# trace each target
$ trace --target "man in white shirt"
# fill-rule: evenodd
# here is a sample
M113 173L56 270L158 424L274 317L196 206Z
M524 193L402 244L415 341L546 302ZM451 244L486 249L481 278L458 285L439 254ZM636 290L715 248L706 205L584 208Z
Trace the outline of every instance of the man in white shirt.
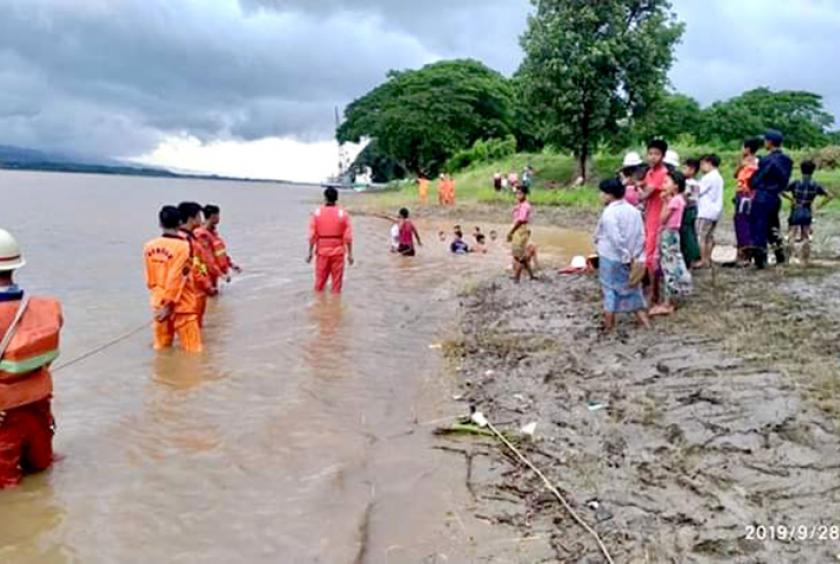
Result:
M698 196L698 216L696 229L701 249L701 260L698 266L704 268L710 267L713 248L715 244L714 233L723 211L724 181L718 169L720 162L720 158L714 154L703 156L700 163L700 167L704 175L700 181Z

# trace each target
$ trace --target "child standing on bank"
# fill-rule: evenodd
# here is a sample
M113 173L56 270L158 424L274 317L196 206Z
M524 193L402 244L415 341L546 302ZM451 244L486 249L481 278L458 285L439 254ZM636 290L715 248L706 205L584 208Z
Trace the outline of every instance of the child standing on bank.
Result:
M669 171L663 184L663 204L660 221L661 227L659 242L659 250L662 275L662 290L663 298L661 303L651 309L650 315L669 315L675 311L677 298L690 294L692 290L692 278L681 252L680 241L680 233L686 202L683 195L686 188L685 177L678 171Z
M702 268L711 268L711 258L715 243L714 237L716 228L723 211L723 201L724 181L718 169L721 159L714 153L701 158L700 163L701 170L704 174L700 182L698 197L698 217L696 230L698 235L701 249L701 259L697 267Z
M630 205L635 207L640 204L639 194L641 190L641 181L639 173L644 164L640 155L636 152L630 152L625 155L619 175L619 178L625 187L625 193L624 198Z
M600 183L601 199L605 206L595 234L595 242L598 253L598 268L604 303L604 327L608 332L615 328L617 313L634 313L641 324L645 327L649 327L646 303L640 283L636 284L631 283L631 272L635 269L645 271L645 259L644 252L645 240L644 225L640 211L626 201L624 184L618 179L609 179Z
M810 247L811 227L813 220L812 204L819 195L824 198L819 207L825 206L833 197L820 185L815 182L812 177L816 169L814 162L806 160L802 162L800 168L803 178L791 184L783 194L785 198L791 201L791 213L789 217L789 232L788 237L790 246L794 247L794 243L802 243L801 258L806 264L810 257Z
M690 266L700 261L701 254L696 231L696 221L698 217L698 206L699 182L695 179L701 165L698 159L688 158L681 169L686 180L686 188L684 196L686 201L686 206L680 231L681 241L681 249L686 265Z
M529 225L533 209L528 201L528 189L523 186L518 186L516 193L517 204L513 211L513 223L507 237L508 242L512 243L513 269L514 273L513 280L518 283L524 269L528 274L531 280L535 281L536 277L532 269L528 249L531 233Z
M759 161L757 154L763 144L761 139L757 138L748 139L743 143L741 163L736 171L735 176L737 182L736 193L734 202L735 206L734 223L738 261L742 265L749 265L749 252L751 247L750 224L750 212L752 200L754 194L750 185L750 180L757 170Z

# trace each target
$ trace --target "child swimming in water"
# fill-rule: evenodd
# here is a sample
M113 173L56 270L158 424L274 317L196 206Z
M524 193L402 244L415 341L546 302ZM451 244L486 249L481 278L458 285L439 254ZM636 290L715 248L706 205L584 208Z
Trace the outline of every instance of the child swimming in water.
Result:
M463 233L460 228L460 226L456 226L454 230L454 239L450 246L450 249L453 254L467 254L471 252L470 248L467 243L463 239Z
M472 252L486 254L487 252L486 241L484 233L477 233L475 237L476 242L473 248Z

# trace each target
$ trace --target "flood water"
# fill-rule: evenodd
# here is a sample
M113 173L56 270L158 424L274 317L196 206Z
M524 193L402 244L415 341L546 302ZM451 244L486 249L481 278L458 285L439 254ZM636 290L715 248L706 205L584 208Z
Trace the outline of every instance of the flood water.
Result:
M28 478L21 488L0 492L0 562L365 562L468 561L499 540L499 531L471 515L462 458L434 448L433 422L465 411L452 397L456 385L434 344L452 335L459 291L506 264L506 251L499 245L486 256L452 257L435 236L440 224L419 224L427 244L415 260L388 255L386 222L355 217L357 265L349 272L343 300L319 299L311 293L311 267L305 264L307 217L319 197L319 190L277 185L0 171L0 226L17 235L29 263L17 279L30 292L60 297L66 319L60 365L144 325L150 316L142 269L142 243L158 234L156 214L162 204L190 200L221 205L228 249L245 271L210 304L206 321L205 354L191 357L175 352L155 355L146 330L55 374L56 451L64 457L48 473ZM551 236L546 249L557 258L586 249L588 236Z

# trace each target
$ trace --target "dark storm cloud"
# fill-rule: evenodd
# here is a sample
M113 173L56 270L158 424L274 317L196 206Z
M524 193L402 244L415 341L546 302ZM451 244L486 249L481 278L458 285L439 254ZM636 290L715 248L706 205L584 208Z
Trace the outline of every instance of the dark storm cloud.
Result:
M168 135L189 134L204 140L290 136L303 140L324 139L332 136L333 106L345 104L379 82L390 68L412 68L442 57L475 57L508 74L514 71L522 55L517 42L531 4L525 0L4 0L0 28L0 142L110 156L135 155L148 151ZM675 0L675 9L689 26L671 78L676 87L707 103L759 85L813 90L824 95L832 111L840 111L840 79L827 63L837 49L840 29L840 4L827 0Z
M151 149L166 134L189 133L203 139L234 137L294 136L305 139L330 137L333 128L333 105L345 103L382 79L387 68L417 66L437 56L412 37L381 28L371 18L362 21L297 12L244 13L235 0L224 2L149 0L82 0L71 2L48 0L11 0L0 19L0 129L2 142L101 154L132 155Z

